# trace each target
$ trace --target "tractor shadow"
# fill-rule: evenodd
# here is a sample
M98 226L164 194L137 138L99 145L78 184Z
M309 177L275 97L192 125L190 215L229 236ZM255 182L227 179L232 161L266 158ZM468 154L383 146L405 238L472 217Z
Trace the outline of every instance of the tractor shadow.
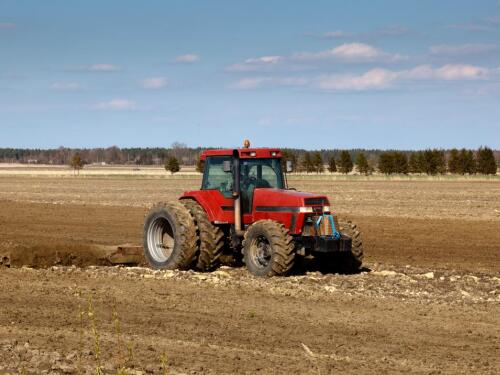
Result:
M371 272L370 268L363 266L359 267L349 260L342 259L309 257L300 257L295 263L291 271L290 275L297 276L306 275L304 274L318 272L324 275L330 275L334 274L341 275L353 275Z

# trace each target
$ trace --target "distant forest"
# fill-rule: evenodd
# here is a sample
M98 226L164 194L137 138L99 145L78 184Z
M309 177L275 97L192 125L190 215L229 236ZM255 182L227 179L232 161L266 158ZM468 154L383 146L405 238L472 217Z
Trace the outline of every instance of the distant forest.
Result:
M105 148L86 148L82 149L61 147L54 149L32 149L10 148L0 148L0 163L19 163L69 165L73 156L78 153L85 164L124 164L147 165L163 165L168 157L173 156L178 159L181 165L192 166L197 164L200 153L207 149L212 149L218 147L196 148L191 148L179 143L174 143L170 148L120 148L116 146ZM410 158L411 154L417 152L412 150L353 149L348 150L352 160L356 160L359 153L363 153L371 164L377 165L380 154L389 151L399 151L404 153ZM322 149L311 151L315 153L319 152L325 164L332 158L339 159L343 149ZM302 160L310 150L290 148L282 148L286 153L295 155L297 160ZM495 150L495 159L500 160L500 150ZM444 154L448 156L452 150L443 149Z

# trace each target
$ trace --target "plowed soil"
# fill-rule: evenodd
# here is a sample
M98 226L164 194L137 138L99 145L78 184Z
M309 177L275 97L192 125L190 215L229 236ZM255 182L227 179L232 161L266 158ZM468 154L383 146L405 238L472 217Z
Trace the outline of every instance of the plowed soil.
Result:
M366 271L355 275L327 275L311 272L286 278L254 279L243 269L224 268L209 274L172 271L153 271L147 268L109 267L96 250L97 246L140 242L142 221L148 203L158 199L148 196L147 181L137 180L123 188L123 180L84 180L85 190L74 179L4 179L0 183L0 265L0 373L94 373L99 362L108 374L123 366L129 374L162 373L165 366L168 374L334 374L338 373L495 374L500 373L500 221L488 202L499 203L498 183L462 185L435 183L439 193L435 193L430 182L380 185L378 200L365 199L369 208L364 214L356 202L349 210L349 193L332 205L343 208L338 214L356 221L362 229L365 242ZM442 217L432 215L432 203L417 198L422 195L454 197L448 205L437 202ZM392 185L394 194L413 195L412 201L398 203L390 193ZM165 186L166 195L177 194L181 182ZM359 189L375 191L375 184L357 182ZM462 215L464 205L472 206L470 217ZM341 191L346 192L356 189L344 182ZM315 189L328 191L333 188L328 185ZM99 336L99 351L94 345ZM89 297L92 301L89 315Z

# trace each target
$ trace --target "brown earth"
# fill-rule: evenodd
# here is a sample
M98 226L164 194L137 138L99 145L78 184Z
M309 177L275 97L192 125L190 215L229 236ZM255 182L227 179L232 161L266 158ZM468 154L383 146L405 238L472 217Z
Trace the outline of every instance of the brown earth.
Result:
M95 338L99 335L102 364L106 373L116 373L117 367L126 366L129 374L162 373L160 356L165 352L168 374L337 374L409 373L414 374L500 374L500 222L494 208L498 203L498 184L437 184L437 192L430 184L379 184L377 199L371 199L378 189L372 183L343 185L336 206L361 226L365 240L366 266L372 271L353 275L322 275L316 272L284 278L254 279L243 269L223 269L209 274L173 271L153 271L146 268L107 267L98 252L98 246L140 242L142 222L147 202L158 200L153 190L166 183L163 194L171 196L181 189L181 182L134 181L129 186L121 180L85 180L84 188L72 179L0 179L0 262L12 267L0 267L0 373L79 373L95 373ZM368 208L365 213L351 198L356 188L365 189L361 196ZM432 203L425 199L440 197L449 203L434 203L443 218L432 214ZM316 186L313 191L331 190L330 186ZM90 295L95 311L88 315ZM414 197L405 203L393 197ZM16 268L23 265L48 268Z
M129 374L162 373L160 357L166 353L168 374L335 374L340 373L363 374L385 373L392 374L498 374L500 367L500 279L491 276L440 272L429 274L424 270L403 268L383 269L351 276L310 274L278 279L254 279L243 269L223 269L210 274L187 272L157 271L141 268L116 268L102 267L87 269L60 267L48 269L3 269L1 273L3 291L0 296L0 368L14 373L24 368L24 373L76 373L79 367L89 374L95 373L95 337L99 337L100 362L109 374L123 364ZM88 314L88 296L93 298L92 316ZM117 312L118 319L113 320L113 309ZM97 335L92 332L94 322Z

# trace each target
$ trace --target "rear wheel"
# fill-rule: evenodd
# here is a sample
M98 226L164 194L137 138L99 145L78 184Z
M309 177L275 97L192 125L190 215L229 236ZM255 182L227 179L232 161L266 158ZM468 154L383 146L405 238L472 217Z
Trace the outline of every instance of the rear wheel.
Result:
M190 199L180 200L189 211L195 222L197 229L198 241L197 246L199 250L196 263L196 268L201 271L210 271L214 269L219 265L224 243L224 235L221 229L211 223L205 211L196 201Z
M245 233L243 244L243 249L244 261L248 270L253 274L257 276L275 276L287 274L293 266L295 258L295 251L292 237L289 234L287 229L280 223L270 220L260 220L251 225Z
M145 220L143 232L143 241L145 256L150 265L154 268L161 269L189 269L193 262L196 252L196 245L197 237L195 224L188 210L181 204L177 202L171 202L167 203L159 203L153 206L147 214Z

